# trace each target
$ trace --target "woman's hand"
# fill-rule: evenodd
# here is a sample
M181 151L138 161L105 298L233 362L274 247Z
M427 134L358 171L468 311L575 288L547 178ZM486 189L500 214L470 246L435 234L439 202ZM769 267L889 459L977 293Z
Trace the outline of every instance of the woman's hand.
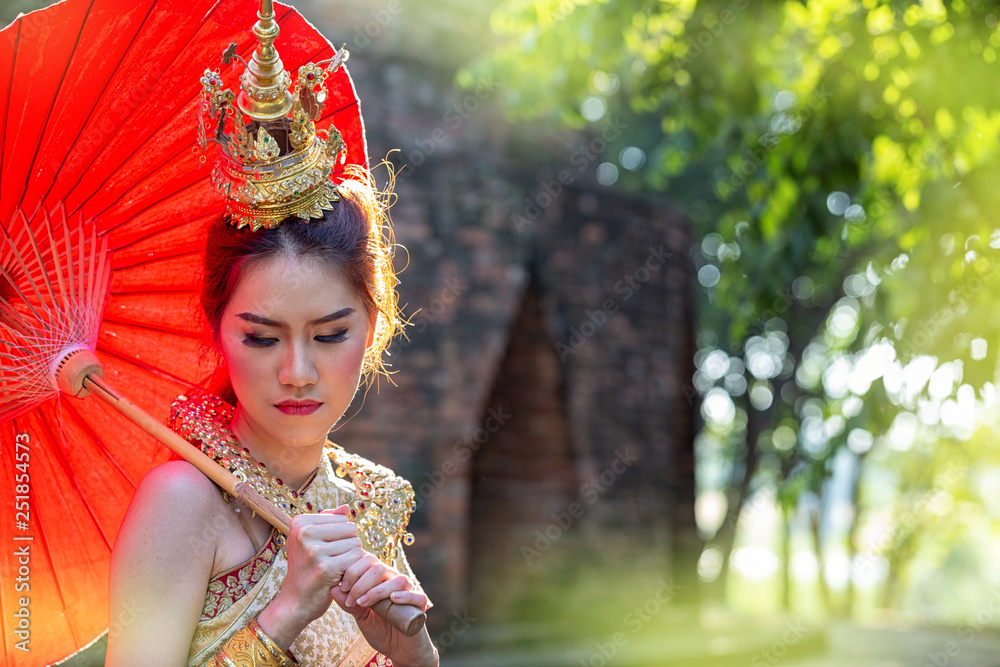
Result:
M325 613L333 601L354 617L369 644L399 667L438 665L437 655L425 628L413 637L406 637L373 612L369 607L388 597L393 603L411 604L425 611L432 606L427 596L413 589L413 582L363 549L356 524L350 521L350 510L345 504L332 510L324 510L318 514L302 514L292 518L287 543L288 570L282 590L257 618L261 627L282 650L287 650L295 638L311 622Z
M333 592L349 567L365 555L356 525L350 521L348 507L344 505L332 510L324 510L317 514L302 514L292 517L286 544L288 568L282 589L272 602L261 612L258 621L263 629L281 649L287 650L295 638L309 623L323 615L333 601Z
M340 584L333 589L333 597L340 607L353 616L370 646L391 659L397 667L416 666L433 666L438 664L437 655L425 628L413 637L407 637L369 609L376 603L387 598L395 604L410 604L426 612L432 605L425 594L415 590L412 580L386 564L370 553L364 552L363 556L348 567Z

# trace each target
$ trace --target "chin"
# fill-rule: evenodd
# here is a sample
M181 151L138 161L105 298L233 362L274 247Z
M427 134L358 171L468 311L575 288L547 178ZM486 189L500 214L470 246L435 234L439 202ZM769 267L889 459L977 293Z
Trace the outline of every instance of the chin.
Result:
M327 417L316 414L306 418L288 416L279 412L278 418L273 421L279 441L284 442L293 447L309 446L326 439L333 425Z

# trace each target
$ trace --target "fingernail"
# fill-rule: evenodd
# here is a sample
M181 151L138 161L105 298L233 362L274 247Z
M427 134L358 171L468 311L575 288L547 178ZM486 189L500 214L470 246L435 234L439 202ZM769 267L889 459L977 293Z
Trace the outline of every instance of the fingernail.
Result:
M348 596L345 602L345 606L350 607L354 606L355 602L353 598L354 597Z
M358 604L361 606L367 606L368 602L368 596L367 594L358 599Z

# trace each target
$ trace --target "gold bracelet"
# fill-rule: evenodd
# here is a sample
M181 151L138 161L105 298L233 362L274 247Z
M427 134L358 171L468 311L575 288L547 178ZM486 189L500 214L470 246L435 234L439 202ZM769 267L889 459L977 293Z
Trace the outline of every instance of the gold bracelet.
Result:
M253 618L221 647L215 654L213 663L219 667L291 667L299 664L292 654L281 650L260 626L256 618Z

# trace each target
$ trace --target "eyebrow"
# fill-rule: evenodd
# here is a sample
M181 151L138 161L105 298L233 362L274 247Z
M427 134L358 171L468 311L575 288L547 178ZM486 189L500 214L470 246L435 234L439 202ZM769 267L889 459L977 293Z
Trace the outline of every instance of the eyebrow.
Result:
M266 326L277 327L281 328L287 325L256 314L248 312L236 314L235 316L245 321ZM355 308L347 307L318 319L310 321L308 325L315 325L327 323L342 319L355 312Z

